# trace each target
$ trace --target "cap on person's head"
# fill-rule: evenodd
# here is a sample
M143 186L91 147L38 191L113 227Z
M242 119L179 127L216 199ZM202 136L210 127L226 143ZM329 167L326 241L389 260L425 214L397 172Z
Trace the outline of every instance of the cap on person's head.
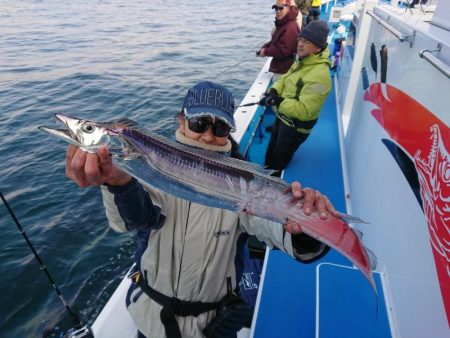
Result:
M273 10L276 6L283 7L288 7L292 5L291 0L276 0L275 4L272 7Z
M318 47L322 49L326 48L327 42L327 38L329 33L329 29L327 23L321 20L315 20L310 22L307 26L303 28L299 34L299 37L303 38L309 41Z
M219 84L208 81L203 81L196 84L196 85L189 89L185 97L182 110L187 119L194 117L208 116L218 118L226 123L231 127L233 131L236 130L234 118L233 119L234 111L234 98L230 91L223 86Z

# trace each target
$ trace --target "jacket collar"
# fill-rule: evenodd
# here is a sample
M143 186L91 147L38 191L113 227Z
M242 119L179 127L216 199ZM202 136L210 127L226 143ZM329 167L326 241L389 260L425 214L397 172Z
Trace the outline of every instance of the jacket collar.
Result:
M324 50L316 54L311 54L308 56L302 59L297 60L298 63L302 65L309 65L323 63L327 63L331 66L331 62L329 61L329 57L330 51L329 53L328 45Z

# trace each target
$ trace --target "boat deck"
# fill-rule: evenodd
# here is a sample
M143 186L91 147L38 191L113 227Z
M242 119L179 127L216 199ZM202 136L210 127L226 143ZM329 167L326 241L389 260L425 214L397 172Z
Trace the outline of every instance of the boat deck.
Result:
M347 259L333 250L320 260L310 264L300 264L280 251L270 250L266 255L266 261L261 284L253 337L294 337L299 338L324 337L391 337L382 287L379 273L374 273L378 291L378 298L359 270L355 269ZM346 212L346 206L335 98L334 85L333 92L329 95L318 122L309 138L299 149L284 174L284 179L290 182L296 180L307 186L320 190L329 197L337 210Z

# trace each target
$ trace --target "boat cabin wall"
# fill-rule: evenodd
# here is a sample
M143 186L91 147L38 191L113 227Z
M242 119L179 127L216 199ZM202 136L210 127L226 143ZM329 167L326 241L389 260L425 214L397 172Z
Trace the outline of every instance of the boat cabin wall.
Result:
M431 22L435 25L442 28L449 30L450 30L450 2L448 1L442 1L442 0L437 3L435 11Z
M358 227L364 234L364 242L378 257L383 278L387 302L391 308L390 318L394 336L413 338L431 337L440 338L448 337L450 318L450 249L449 245L450 203L450 107L448 101L450 82L448 75L449 32L429 23L432 14L380 6L376 6L371 12L379 19L372 17L365 36L359 36L357 41L367 40L363 50L359 50L357 45L347 84L353 79L353 96L347 97L351 91L347 90L341 102L352 102L351 111L340 110L348 116L348 128L345 135L345 147L352 211L370 223ZM361 59L359 65L355 61L359 52ZM424 49L430 52L423 54ZM368 16L367 10L363 15Z

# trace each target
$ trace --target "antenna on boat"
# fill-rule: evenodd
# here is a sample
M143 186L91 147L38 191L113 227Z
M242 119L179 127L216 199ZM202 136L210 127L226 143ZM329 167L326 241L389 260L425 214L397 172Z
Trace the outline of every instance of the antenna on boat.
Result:
M73 311L65 300L60 290L54 281L47 268L45 264L35 249L33 245L27 235L24 229L18 220L1 191L0 193L0 197L6 207L8 211L15 223L19 231L22 235L33 253L40 266L40 269L44 272L53 288L69 314L75 328L70 329L64 338L80 338L84 337L89 338L94 338L89 328L83 325L81 321L79 316Z

